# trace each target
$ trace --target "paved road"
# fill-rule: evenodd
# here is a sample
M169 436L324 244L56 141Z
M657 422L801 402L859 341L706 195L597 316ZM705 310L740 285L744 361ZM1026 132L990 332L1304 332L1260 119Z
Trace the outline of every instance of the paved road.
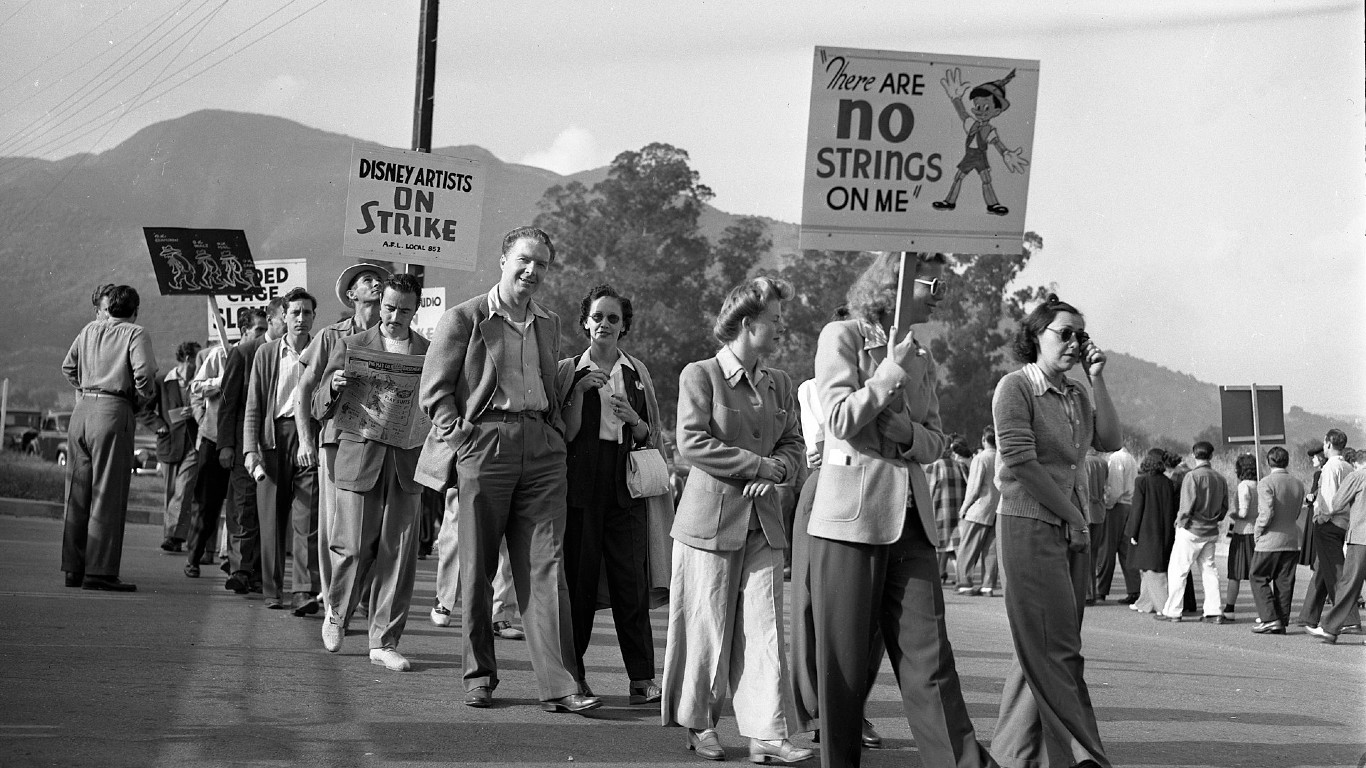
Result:
M353 632L336 656L321 649L318 617L299 619L223 590L221 575L210 566L198 581L181 576L182 559L161 554L157 526L129 525L122 576L140 586L133 595L112 595L63 588L59 566L60 523L49 519L0 517L0 766L312 766L543 765L547 766L704 765L683 748L682 732L659 727L657 710L630 706L608 613L601 613L589 660L589 681L607 704L587 717L543 713L537 706L524 642L497 641L504 676L495 708L475 711L462 705L457 628L437 629L425 618L434 590L434 559L421 562L414 605L424 608L410 623L401 648L416 665L413 673L392 673L368 663L365 636ZM1269 638L1250 634L1251 601L1244 595L1235 625L1161 624L1112 604L1088 611L1084 638L1089 680L1105 741L1116 766L1358 766L1366 747L1366 648L1358 643L1328 647L1301 633ZM1010 650L1002 600L948 595L949 627L970 711L982 739L990 739ZM921 765L901 712L894 679L886 667L868 709L890 748L864 754L870 768ZM736 760L745 758L745 745L728 716L721 724L723 742ZM662 664L665 612L654 611L655 641Z

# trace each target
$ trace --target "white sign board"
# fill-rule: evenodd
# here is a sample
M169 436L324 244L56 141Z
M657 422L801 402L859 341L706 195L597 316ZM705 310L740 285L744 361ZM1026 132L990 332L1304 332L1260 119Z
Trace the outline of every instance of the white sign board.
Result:
M961 252L966 253L1019 252L1023 236L1040 67L1037 61L820 47L814 57L800 244L803 249Z
M430 340L442 314L446 309L446 289L443 285L438 287L423 287L418 309L410 326L411 330Z
M224 322L230 343L240 339L242 334L237 324L238 309L246 307L258 307L264 309L274 297L282 297L294 288L307 288L307 263L304 258L292 259L264 260L255 262L256 275L260 290L242 295L215 295L213 299ZM218 339L213 317L206 312L209 339Z
M349 175L343 250L348 259L355 262L363 258L400 263L413 263L459 270L475 270L486 171L474 161L441 155L379 148L354 146Z

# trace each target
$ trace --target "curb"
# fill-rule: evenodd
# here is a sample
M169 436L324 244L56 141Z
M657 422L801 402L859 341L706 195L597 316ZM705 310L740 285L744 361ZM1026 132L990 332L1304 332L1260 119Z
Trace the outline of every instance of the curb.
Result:
M19 517L34 517L60 520L64 519L64 503L58 502L4 497L0 497L0 515ZM162 525L162 510L143 507L128 507L125 523Z

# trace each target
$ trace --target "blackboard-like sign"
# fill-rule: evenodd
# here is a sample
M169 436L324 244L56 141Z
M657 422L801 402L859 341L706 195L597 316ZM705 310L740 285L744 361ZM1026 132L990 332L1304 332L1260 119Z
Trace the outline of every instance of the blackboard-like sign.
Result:
M236 295L251 292L258 288L254 263L243 231L236 230L143 227L161 295Z

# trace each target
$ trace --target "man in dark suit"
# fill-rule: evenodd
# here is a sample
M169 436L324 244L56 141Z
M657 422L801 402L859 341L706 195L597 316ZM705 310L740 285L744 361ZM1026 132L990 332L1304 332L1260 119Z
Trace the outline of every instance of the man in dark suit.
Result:
M192 412L189 387L195 372L195 363L200 344L187 340L176 348L176 365L158 384L158 414L168 427L157 433L156 457L161 465L164 483L164 539L160 547L166 552L179 552L187 538L192 521L193 491L198 472L199 457L197 451L198 426Z
M351 613L362 593L359 574L369 572L373 585L369 593L368 615L371 662L394 671L407 671L412 667L396 648L406 624L416 572L418 525L423 487L413 478L421 445L396 444L366 437L354 423L332 419L339 435L332 467L336 493L329 551L334 573L325 602L329 609L322 628L323 645L329 652L339 651ZM418 305L421 287L414 275L398 274L386 280L379 306L379 324L364 332L340 338L320 376L333 408L347 388L367 385L344 374L349 350L361 349L415 356L419 367L429 342L409 329Z
M578 712L599 707L600 699L583 694L566 666L575 660L568 595L561 557L567 510L566 446L558 407L551 400L559 355L560 318L531 300L555 257L550 237L539 229L524 227L510 231L503 239L500 282L491 290L444 313L435 331L421 381L420 402L433 423L417 468L418 481L441 492L458 484L466 705L489 707L498 681L491 622L491 580L498 566L499 543L505 535L530 654L545 710Z
M283 297L276 297L266 307L266 327L263 333L245 334L227 355L224 365L222 384L222 399L217 416L218 458L220 465L230 470L228 503L229 555L230 574L224 587L238 594L261 590L260 532L255 483L245 464L245 444L243 433L247 397L246 392L251 375L256 352L263 344L283 337L285 330Z
M247 390L247 405L244 420L245 465L257 482L257 504L260 523L263 589L267 608L283 609L284 549L289 544L293 558L292 607L297 616L317 613L318 576L316 467L295 467L298 444L294 415L294 392L302 366L299 360L310 339L317 300L303 288L292 289L285 297L286 334L280 339L266 343L257 349Z
M69 456L62 555L66 586L94 590L132 592L136 586L118 579L130 481L135 410L139 418L158 432L166 426L151 408L156 396L156 366L151 344L143 328L136 324L140 300L135 289L121 284L103 294L109 316L87 324L75 338L62 364L63 374L80 393L68 425Z

